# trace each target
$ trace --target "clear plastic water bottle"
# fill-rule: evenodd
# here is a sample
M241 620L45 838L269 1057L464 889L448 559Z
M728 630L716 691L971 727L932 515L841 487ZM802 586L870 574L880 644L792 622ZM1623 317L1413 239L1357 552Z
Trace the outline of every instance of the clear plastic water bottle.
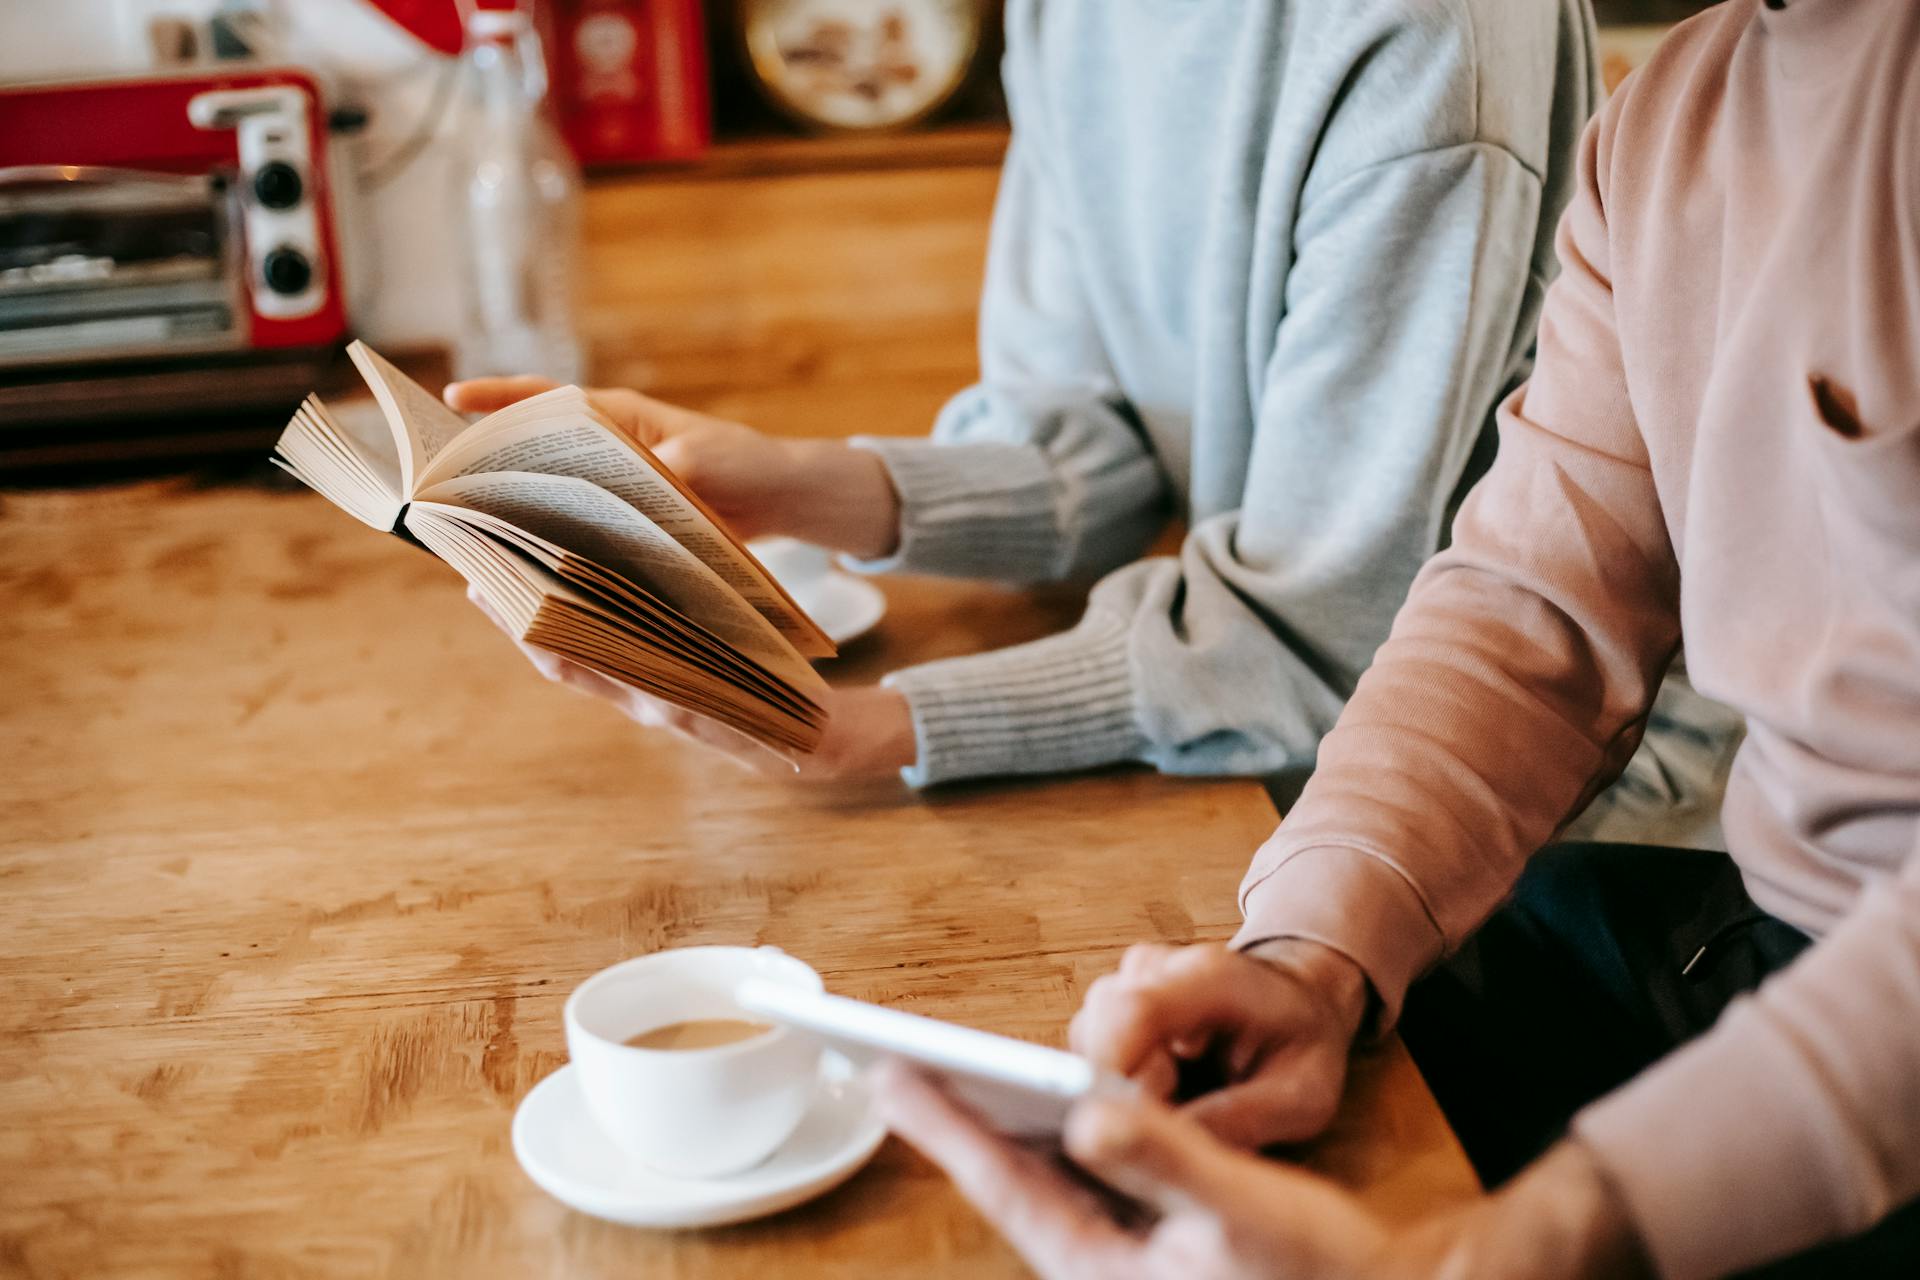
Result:
M573 312L579 233L579 174L552 120L546 97L546 68L529 15L512 6L474 8L468 12L462 74L471 124L457 169L456 207L465 212L464 301L453 363L456 378L531 373L574 384L583 380L583 358Z

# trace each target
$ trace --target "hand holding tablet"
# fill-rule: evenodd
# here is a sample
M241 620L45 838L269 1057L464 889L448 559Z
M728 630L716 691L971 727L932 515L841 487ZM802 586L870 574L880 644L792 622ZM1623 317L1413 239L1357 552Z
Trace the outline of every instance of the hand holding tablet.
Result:
M1072 1104L1095 1093L1131 1092L1136 1086L1123 1078L1100 1071L1087 1059L1072 1053L815 990L748 977L734 988L734 1005L753 1016L810 1033L860 1067L886 1057L898 1057L926 1069L994 1128L1014 1137L1058 1137Z

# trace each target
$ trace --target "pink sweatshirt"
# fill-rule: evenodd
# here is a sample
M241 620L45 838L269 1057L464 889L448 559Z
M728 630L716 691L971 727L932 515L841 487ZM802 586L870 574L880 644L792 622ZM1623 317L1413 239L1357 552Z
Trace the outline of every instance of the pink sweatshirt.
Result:
M1525 862L1630 755L1659 680L1683 637L1694 684L1751 721L1725 797L1724 830L1754 900L1822 941L1705 1035L1580 1115L1575 1130L1613 1176L1664 1276L1712 1276L1863 1229L1920 1191L1920 503L1920 4L1912 0L1733 0L1681 26L1587 131L1577 192L1557 244L1563 272L1545 304L1535 377L1502 407L1499 460L1459 515L1453 546L1424 569L1388 640L1320 754L1317 775L1243 883L1244 938L1304 935L1338 948L1365 968L1391 1017L1410 982L1465 938L1503 899Z

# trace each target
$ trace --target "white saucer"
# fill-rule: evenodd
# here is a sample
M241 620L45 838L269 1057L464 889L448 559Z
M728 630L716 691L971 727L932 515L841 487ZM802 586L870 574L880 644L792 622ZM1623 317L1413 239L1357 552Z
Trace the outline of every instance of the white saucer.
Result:
M837 646L847 643L869 632L884 616L887 606L884 594L871 582L836 569L829 551L782 535L755 540L748 546L771 574Z
M789 589L798 603L836 645L844 645L872 630L884 616L887 606L884 594L872 582L837 571L831 571Z
M823 1059L823 1077L814 1104L791 1138L761 1165L739 1174L712 1180L681 1179L647 1170L604 1136L589 1113L573 1066L564 1066L538 1083L517 1108L512 1127L512 1148L523 1169L540 1188L579 1212L630 1226L672 1228L719 1226L768 1215L801 1203L844 1182L866 1163L885 1137L885 1128L871 1115L866 1089L845 1057L829 1052Z

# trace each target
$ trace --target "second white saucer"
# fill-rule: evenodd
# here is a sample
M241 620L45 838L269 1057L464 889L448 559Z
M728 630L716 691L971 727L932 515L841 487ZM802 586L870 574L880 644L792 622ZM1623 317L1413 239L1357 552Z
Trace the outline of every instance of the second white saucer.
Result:
M836 645L846 644L871 630L886 613L886 597L874 583L835 568L827 550L784 536L760 538L749 545L760 561Z
M632 1159L601 1132L590 1114L573 1068L566 1065L541 1081L522 1101L512 1123L512 1144L517 1159L534 1183L570 1207L589 1215L632 1226L670 1228L717 1226L769 1215L808 1200L844 1182L866 1163L885 1137L885 1129L871 1114L866 1089L845 1057L829 1052L823 1059L823 1077L814 1104L790 1139L763 1164L739 1174L712 1180L679 1179L651 1171Z

